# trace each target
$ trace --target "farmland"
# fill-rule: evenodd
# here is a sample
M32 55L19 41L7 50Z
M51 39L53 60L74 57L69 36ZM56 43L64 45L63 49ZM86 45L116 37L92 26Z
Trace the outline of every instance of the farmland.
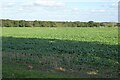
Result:
M8 78L19 78L23 77L26 78L30 77L35 78L66 78L70 77L75 78L80 77L95 78L93 77L102 78L100 77L107 78L105 77L112 78L116 78L118 75L118 68L119 64L118 59L118 28L116 27L100 27L94 28L96 27L88 28L79 28L73 27L75 28L69 27L56 27L58 28L51 27L53 28L45 27L41 27L37 28L37 27L32 28L22 27L23 28L17 27L12 27L6 28L8 27L3 27L2 30L2 40L3 70L3 77Z

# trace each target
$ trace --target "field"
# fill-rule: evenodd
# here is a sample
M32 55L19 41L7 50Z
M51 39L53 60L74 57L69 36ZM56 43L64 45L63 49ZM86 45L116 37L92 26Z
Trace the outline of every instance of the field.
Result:
M17 28L13 27L9 28L4 27L3 29L2 27L2 37L3 67L3 77L6 78L31 78L29 77L36 78L84 78L114 78L118 77L118 68L119 64L118 59L118 29L117 27L107 28L109 27L103 28L105 27L93 28L95 27L89 28L45 28L24 28Z

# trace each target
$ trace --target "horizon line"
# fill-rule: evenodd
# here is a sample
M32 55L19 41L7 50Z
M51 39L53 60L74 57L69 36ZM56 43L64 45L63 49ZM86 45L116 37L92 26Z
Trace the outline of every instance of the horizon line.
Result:
M20 19L0 19L1 20L14 20L21 21L19 20L28 21L45 21L58 22L87 22L91 21L96 22L106 22L111 23L111 22L115 23L119 23L120 22L112 21L98 21L90 20L86 21L74 20L32 20Z

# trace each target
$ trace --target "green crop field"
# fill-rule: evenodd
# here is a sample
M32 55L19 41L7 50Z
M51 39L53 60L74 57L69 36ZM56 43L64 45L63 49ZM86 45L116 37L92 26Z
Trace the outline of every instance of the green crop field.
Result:
M112 28L105 27L107 28L103 27L93 28L95 27L89 28L61 28L63 27L53 28L46 27L44 28L36 28L38 27L29 28L21 27L23 28L11 27L9 28L6 27L2 28L2 41L3 71L3 77L6 78L31 78L29 77L36 78L78 78L76 77L85 78L116 78L118 75L118 68L119 64L118 59L118 28L116 27L110 27Z

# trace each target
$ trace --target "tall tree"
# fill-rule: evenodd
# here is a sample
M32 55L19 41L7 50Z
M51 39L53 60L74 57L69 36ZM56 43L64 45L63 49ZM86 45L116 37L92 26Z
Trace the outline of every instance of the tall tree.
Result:
M88 23L88 27L93 27L94 25L94 21L89 21Z
M19 23L19 27L25 27L25 20L20 20Z

